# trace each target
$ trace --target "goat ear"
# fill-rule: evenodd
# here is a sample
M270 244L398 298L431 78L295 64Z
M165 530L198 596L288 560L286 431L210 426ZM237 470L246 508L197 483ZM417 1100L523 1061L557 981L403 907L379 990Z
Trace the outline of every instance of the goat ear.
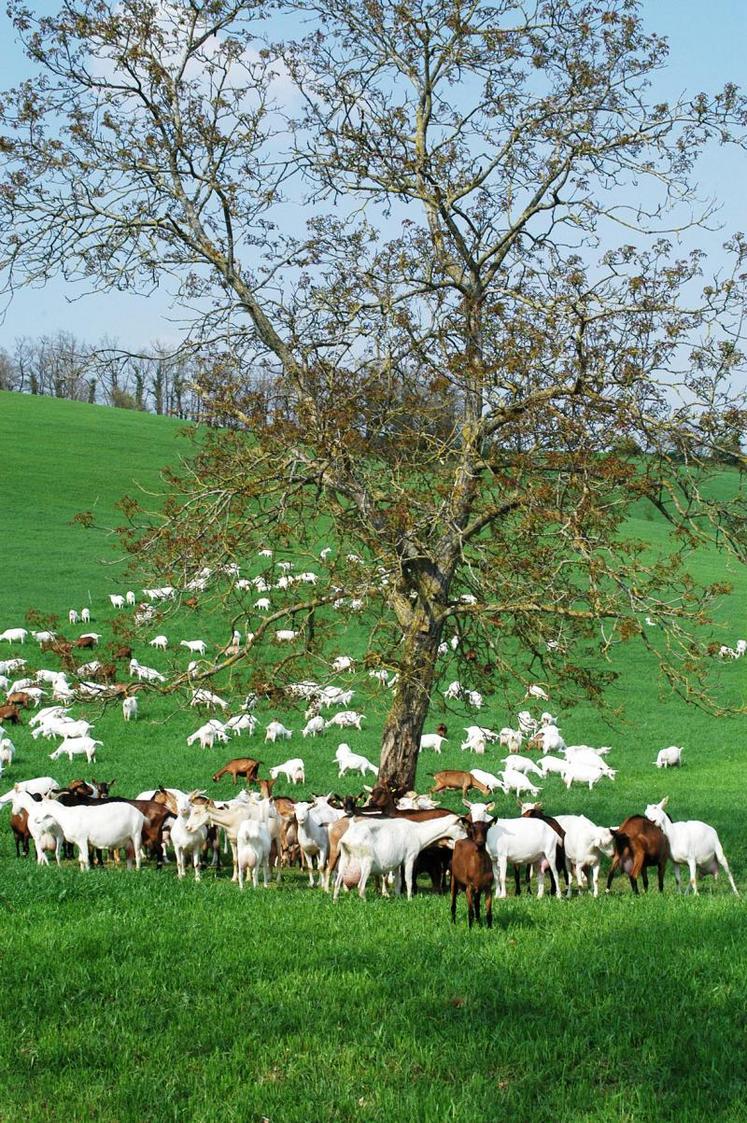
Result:
M494 809L495 805L494 801L489 802L491 803L486 804L486 810L491 811Z
M667 807L669 799L669 796L665 796L659 803L659 807L663 810Z

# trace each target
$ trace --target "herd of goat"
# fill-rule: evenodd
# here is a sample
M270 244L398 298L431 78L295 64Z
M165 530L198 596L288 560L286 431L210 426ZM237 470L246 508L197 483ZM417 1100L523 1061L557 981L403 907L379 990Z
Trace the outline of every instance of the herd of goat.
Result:
M356 888L363 898L369 878L379 876L382 894L405 885L408 897L415 892L418 872L429 873L435 888L444 892L450 876L452 920L459 891L467 893L469 925L480 916L480 897L485 896L486 920L491 925L493 893L505 898L509 866L519 893L522 870L536 879L538 897L543 895L548 875L552 892L560 897L562 878L568 895L589 885L597 897L602 859L611 858L607 889L617 871L626 873L636 894L639 875L648 888L647 869L656 867L661 890L667 863L672 861L678 889L681 865L688 868L688 887L697 894L697 873L724 871L734 892L738 893L716 831L701 821L672 822L665 799L614 827L599 826L583 815L547 815L539 802L524 803L518 818L492 818L493 803L469 802L468 791L513 793L520 801L539 796L539 782L556 773L566 784L593 785L617 775L606 759L610 748L566 745L553 715L545 711L538 720L522 709L515 728L466 727L461 750L483 757L495 743L507 750L496 773L477 767L437 770L429 797L379 784L377 766L343 742L333 755L341 777L351 770L373 778L374 787L360 797L315 796L305 801L272 793L280 775L293 785L306 783L305 761L297 756L270 766L268 778L259 778L260 762L251 757L234 758L212 776L244 779L247 786L232 800L215 801L203 792L164 788L146 790L131 799L111 796L109 784L78 780L62 788L52 776L18 780L0 800L9 804L17 854L28 853L32 841L40 865L53 853L58 863L76 847L81 870L108 851L118 862L121 849L139 869L144 854L160 866L172 852L180 879L191 863L196 880L206 859L219 866L222 842L231 846L234 878L242 889L248 876L254 886L298 862L307 867L310 885L334 891ZM120 699L125 722L137 720L139 683L165 683L164 674L139 662L127 645L113 650L110 664L96 660L74 666L72 652L97 647L102 635L86 631L73 641L61 640L52 630L31 632L41 649L62 656L64 671L39 668L30 673L23 657L0 661L0 685L7 693L0 720L18 727L23 710L35 710L28 723L33 740L60 738L50 759L84 757L92 765L102 742L92 737L93 723L70 715L72 702ZM329 730L360 729L365 716L350 708L353 690L303 681L286 688L289 695L307 702L302 738L323 736ZM192 690L191 705L223 713L204 722L186 741L205 750L258 729L252 696L230 717L228 701L202 686ZM144 589L149 603L137 605L133 592L109 596L113 609L134 608L138 625L154 620L153 602L172 598L174 588ZM483 697L454 681L444 695L480 710ZM444 725L421 738L421 750L440 755L449 730ZM431 797L443 791L460 791L467 814L439 806ZM294 731L275 719L265 727L265 743L290 741ZM669 745L651 762L662 769L682 764L682 748ZM0 772L14 761L15 745L0 723ZM0 640L23 645L29 630L11 627L0 634ZM178 645L204 659L208 647L203 640L183 640ZM330 668L340 675L354 670L353 658L340 654ZM70 610L68 622L90 624L90 609ZM115 660L126 661L131 681L117 683ZM169 637L159 633L148 642L154 649L167 650ZM548 701L546 690L535 684L526 691L529 698ZM397 677L372 669L382 686L392 688ZM291 642L297 634L289 629L275 632L276 643ZM267 611L271 602L264 595L255 602L256 611ZM274 587L254 578L253 587L264 594ZM229 648L238 649L243 637L234 630ZM186 669L187 678L199 671L196 659ZM38 709L49 692L55 704ZM321 711L344 706L328 718ZM314 573L295 577L311 583ZM534 759L520 750L539 750ZM286 569L279 582L292 580Z

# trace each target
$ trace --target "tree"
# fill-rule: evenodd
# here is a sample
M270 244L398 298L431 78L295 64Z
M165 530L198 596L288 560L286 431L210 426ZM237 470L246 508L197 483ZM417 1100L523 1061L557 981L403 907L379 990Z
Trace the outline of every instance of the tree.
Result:
M48 395L75 400L87 400L89 395L88 367L91 361L91 349L68 332L59 332L52 336L42 336L35 339L23 338L16 339L13 358L14 374L14 388L23 391L28 387L31 393Z
M39 18L14 3L14 21L42 75L4 98L2 147L9 161L0 206L13 236L5 263L9 288L60 271L108 289L169 283L193 316L192 342L208 357L199 386L206 408L242 429L204 443L188 473L175 477L163 519L139 537L140 549L172 568L233 560L268 539L310 541L312 515L329 514L341 548L331 583L367 597L372 617L371 651L400 672L382 737L381 775L411 784L444 636L455 627L474 682L528 681L532 667L558 690L600 698L599 649L642 633L640 615L654 615L668 643L661 664L675 690L705 698L707 681L697 629L719 588L695 589L684 562L690 548L710 536L744 557L743 505L737 495L728 507L704 498L703 465L719 438L702 416L745 417L729 382L741 355L745 244L739 235L727 243L722 274L710 278L694 234L712 210L695 202L690 173L704 147L740 136L746 106L734 87L665 105L650 102L649 83L666 58L665 40L645 32L635 0L551 0L533 5L432 0L391 5L350 0L208 3L70 0L58 16ZM631 502L651 502L675 528L671 551L652 561L621 532ZM225 387L213 375L218 355L242 355L245 378ZM281 609L301 622L332 597L326 591ZM307 18L305 39L284 42L284 29L301 13Z

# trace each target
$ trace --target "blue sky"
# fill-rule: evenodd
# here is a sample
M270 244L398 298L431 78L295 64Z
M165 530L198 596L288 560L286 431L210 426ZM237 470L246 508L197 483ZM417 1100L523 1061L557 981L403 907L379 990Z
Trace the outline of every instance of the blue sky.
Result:
M0 347L10 348L17 335L35 336L65 329L92 343L106 334L136 349L153 340L174 344L181 335L179 308L172 306L167 292L161 290L145 298L121 294L84 294L83 289L52 280L43 288L18 292L0 322ZM747 0L645 0L644 11L651 28L668 37L670 44L670 66L660 75L654 94L656 100L666 100L684 91L714 90L729 80L747 89ZM721 219L725 232L747 229L747 151L713 149L699 169L700 192L722 200ZM0 87L9 86L30 72L4 10L0 14ZM713 271L718 271L722 232L705 238ZM46 11L55 10L55 3L36 5L30 0L31 6Z

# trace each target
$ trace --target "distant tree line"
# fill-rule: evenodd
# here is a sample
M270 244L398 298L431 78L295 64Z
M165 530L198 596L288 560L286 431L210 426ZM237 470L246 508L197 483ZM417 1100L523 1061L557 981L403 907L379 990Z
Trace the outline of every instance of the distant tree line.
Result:
M130 353L108 338L91 345L69 332L61 331L54 334L35 337L22 336L15 339L11 349L0 349L0 389L79 401L176 417L188 421L221 425L224 419L212 409L209 416L204 407L204 386L219 383L231 397L246 392L246 378L240 374L239 359L220 354L207 361L203 352L188 349L176 351L156 341L140 353ZM266 418L270 418L277 406L272 398L270 378L261 376L250 381L255 410L260 403Z
M249 418L253 429L294 418L294 406L274 370L260 368L247 355L201 342L177 351L155 340L141 353L128 352L109 338L90 345L67 331L38 337L17 336L11 351L0 348L0 389L56 397L174 417L215 427L245 428ZM453 426L458 403L454 390L420 372L399 380L388 380L388 392L401 402L405 418L417 412L424 422L420 435L422 441L442 438ZM722 415L703 413L701 423L713 442L703 458L730 464L742 463L744 435L740 415ZM543 435L532 426L530 432L516 435L514 452L521 453L524 446L553 448L552 432ZM375 410L371 413L362 433L375 449L383 431L391 438L392 421L377 430ZM624 433L611 445L621 454L636 455L651 451ZM673 460L683 459L674 444L670 452ZM245 420L236 420L237 411Z

